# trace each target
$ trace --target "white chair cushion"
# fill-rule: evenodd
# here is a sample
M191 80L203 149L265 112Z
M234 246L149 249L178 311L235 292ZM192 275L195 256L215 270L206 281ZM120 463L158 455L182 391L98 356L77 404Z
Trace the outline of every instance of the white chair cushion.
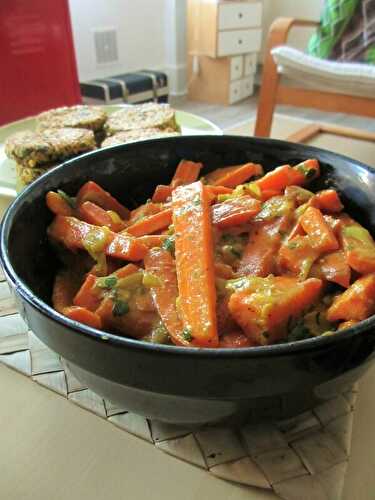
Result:
M357 63L348 63L324 60L311 56L289 46L279 46L272 49L272 55L278 68L278 72L286 76L288 79L300 82L305 86L327 91L352 95L375 98L375 66Z

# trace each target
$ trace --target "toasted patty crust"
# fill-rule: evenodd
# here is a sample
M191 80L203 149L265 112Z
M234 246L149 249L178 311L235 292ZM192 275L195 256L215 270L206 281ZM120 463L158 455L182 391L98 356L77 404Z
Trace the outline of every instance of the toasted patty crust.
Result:
M128 142L151 138L155 138L177 136L181 134L170 128L163 129L153 128L148 129L144 129L125 131L119 132L109 137L103 141L101 147L105 147L117 145L122 144Z
M37 125L37 129L40 130L55 128L82 128L97 131L102 129L107 118L106 112L98 106L78 105L77 106L56 108L42 113L36 117Z
M179 127L176 121L175 115L175 111L167 104L145 103L147 104L135 105L123 108L110 115L104 127L108 136L113 135L118 132L132 130L154 128L164 129L168 128L179 132Z
M88 151L95 149L96 145L94 135L92 131L83 129L67 128L51 129L38 132L26 131L17 133L11 136L6 140L5 147L5 151L8 157L14 160L18 163L26 167L33 168L38 167L44 164L67 158Z
M26 167L17 163L16 168L17 188L20 189L31 183L43 174L52 168L58 164L52 164L50 163L42 167L32 168Z

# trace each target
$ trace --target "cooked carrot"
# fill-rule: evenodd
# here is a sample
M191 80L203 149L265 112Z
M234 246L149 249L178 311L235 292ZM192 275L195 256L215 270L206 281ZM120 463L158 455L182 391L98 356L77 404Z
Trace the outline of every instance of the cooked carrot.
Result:
M188 184L194 182L198 179L200 171L203 165L199 163L187 160L181 160L177 168L170 184L173 189L178 186Z
M275 268L275 257L281 245L281 234L287 222L285 217L279 218L273 221L254 224L253 229L250 233L248 242L246 246L237 271L237 275L248 275L265 277L274 272Z
M107 255L124 260L137 261L142 260L147 251L147 247L132 237L114 233L107 228L89 224L72 217L56 216L48 229L48 234L51 239L65 246L70 250L74 251L88 248L92 245L93 251L97 253L103 252Z
M102 297L102 290L96 286L97 281L97 277L92 274L88 274L80 289L74 297L73 302L74 305L83 307L91 311L95 311L99 307Z
M123 278L131 274L133 274L139 271L140 269L139 267L132 263L130 263L114 271L113 275L117 277L118 279Z
M78 207L86 201L90 201L97 204L105 210L109 210L118 213L121 218L125 220L128 218L130 213L128 209L116 200L111 194L107 192L96 183L92 181L88 181L82 186L78 192L76 202Z
M347 260L348 263L351 268L361 274L366 274L375 272L375 243L370 233L362 226L348 216L340 216L341 226L341 237Z
M179 311L184 327L184 338L191 341L192 345L199 346L214 347L218 345L216 310L216 298L213 243L210 208L206 191L203 184L199 181L189 185L178 187L172 194L173 208L173 222L175 230L175 243L176 267L179 291Z
M353 326L358 323L358 320L349 320L342 323L340 323L337 329L337 330L341 330L349 328Z
M126 232L134 236L141 236L154 233L163 229L169 226L172 222L172 209L167 209L153 215L144 218L126 228Z
M206 189L210 191L215 195L224 194L231 194L233 191L233 189L231 188L219 185L205 185Z
M147 202L134 209L130 212L130 216L128 221L128 225L132 225L133 223L137 222L146 217L160 212L164 207L162 203Z
M358 279L344 292L336 297L329 309L327 311L327 320L333 322L342 320L346 321L351 320L356 320L360 321L365 319L375 313L375 274L371 274Z
M322 286L321 280L313 278L301 282L296 278L281 276L270 276L266 278L249 277L246 289L233 293L229 301L229 307L231 314L250 340L259 345L268 345L286 337L288 330L288 323L291 319L296 318L309 307L316 302L319 297Z
M346 259L344 252L339 250L325 255L318 260L314 265L311 271L312 276L336 283L346 288L349 288L351 276L351 271Z
M289 240L293 239L296 236L303 236L306 234L303 229L299 221L297 221L291 230L287 238Z
M236 168L225 172L215 180L211 183L215 186L223 186L229 188L233 188L240 184L244 183L251 178L255 176L262 175L263 171L261 165L253 163L247 163Z
M72 320L82 323L89 326L93 328L100 329L102 328L102 323L100 317L95 313L83 307L75 306L64 308L63 313L64 315Z
M247 222L258 213L261 211L261 205L260 201L255 199L250 196L245 195L240 197L231 199L222 203L215 204L212 209L212 223L221 228L243 224Z
M332 230L326 222L320 210L310 206L306 210L302 215L299 220L305 232L310 236L313 247L322 252L327 252L339 249L339 244Z
M256 344L252 343L250 339L240 331L235 331L233 332L225 333L220 337L219 344L219 348L239 348L256 346Z
M152 274L160 283L155 287L151 287L151 294L156 307L163 322L170 334L172 341L177 345L190 345L190 343L183 335L183 324L178 315L176 306L176 302L178 295L178 289L175 262L170 252L161 248L154 248L149 251L144 260L146 271Z
M71 216L74 214L74 210L60 194L56 192L49 191L46 196L46 203L48 208L56 215Z
M313 206L319 209L323 212L330 213L337 213L342 211L344 207L340 199L338 194L335 190L331 189L326 189L328 190L323 190L319 192L314 196L313 200Z
M125 224L115 212L109 212L103 209L99 206L89 201L86 201L79 206L78 213L79 217L84 221L98 226L105 226L109 227L112 231L117 232L124 229Z
M226 264L222 262L215 262L214 266L215 268L215 274L218 278L229 279L233 278L234 277L234 273L232 267L228 264Z
M206 185L208 184L212 185L215 184L218 179L223 177L227 174L237 169L244 165L231 165L233 166L221 167L216 169L212 171L205 175L205 177L204 177Z
M152 197L152 202L156 203L165 202L170 196L171 198L173 188L169 185L158 185L156 188Z
M74 296L79 288L79 282L77 282L77 277L73 270L67 269L63 269L57 273L54 283L53 287L52 296L52 304L55 310L61 313L65 307L72 305Z
M138 238L137 239L139 242L143 244L149 248L159 247L168 239L168 235L166 234L153 234L151 235L145 235Z
M319 177L320 173L320 169L319 162L315 159L308 159L294 166L293 170L298 172L303 175L304 179L302 183L306 183L311 181ZM297 183L300 184L300 182Z
M257 186L264 192L269 190L279 192L283 191L285 188L291 184L290 179L292 168L290 165L283 165L267 173L261 178L255 181Z
M264 190L261 190L261 200L264 202L275 196L281 195L282 194L281 191L280 191L268 189Z
M301 279L305 279L308 277L311 267L320 254L319 250L313 247L310 237L297 235L292 238L287 240L281 247L278 254L278 261L279 269L283 271L288 271L295 276L297 276Z

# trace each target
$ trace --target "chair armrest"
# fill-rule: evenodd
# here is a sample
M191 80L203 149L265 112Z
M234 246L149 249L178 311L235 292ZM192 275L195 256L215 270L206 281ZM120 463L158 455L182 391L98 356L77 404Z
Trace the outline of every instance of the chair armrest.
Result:
M284 17L280 17L275 20L272 24L269 31L267 45L267 52L269 52L273 47L284 44L287 41L290 30L294 27L315 27L319 25L319 21L306 20Z

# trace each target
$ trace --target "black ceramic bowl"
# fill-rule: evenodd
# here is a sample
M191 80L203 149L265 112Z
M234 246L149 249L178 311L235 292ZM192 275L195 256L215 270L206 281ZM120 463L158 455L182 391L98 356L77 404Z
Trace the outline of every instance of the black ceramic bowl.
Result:
M333 186L338 189L349 212L370 229L375 230L375 173L368 167L348 158L312 147L279 141L226 136L201 136L160 139L118 146L89 153L59 166L36 181L17 198L6 213L1 230L1 258L7 280L15 296L22 315L36 335L46 344L64 358L75 375L97 393L134 412L150 417L174 423L193 423L216 422L235 417L252 419L277 418L291 415L304 410L320 400L331 397L361 376L374 357L375 317L338 334L282 345L234 350L185 348L151 344L102 332L67 319L52 309L50 299L53 280L58 264L46 238L46 229L52 218L45 205L44 197L48 190L62 189L73 196L86 180L94 180L129 206L145 201L151 195L156 184L169 182L180 159L185 158L204 162L204 173L218 167L252 161L260 163L268 170L285 163L294 164L310 157L318 158L322 167L322 175L313 187Z

